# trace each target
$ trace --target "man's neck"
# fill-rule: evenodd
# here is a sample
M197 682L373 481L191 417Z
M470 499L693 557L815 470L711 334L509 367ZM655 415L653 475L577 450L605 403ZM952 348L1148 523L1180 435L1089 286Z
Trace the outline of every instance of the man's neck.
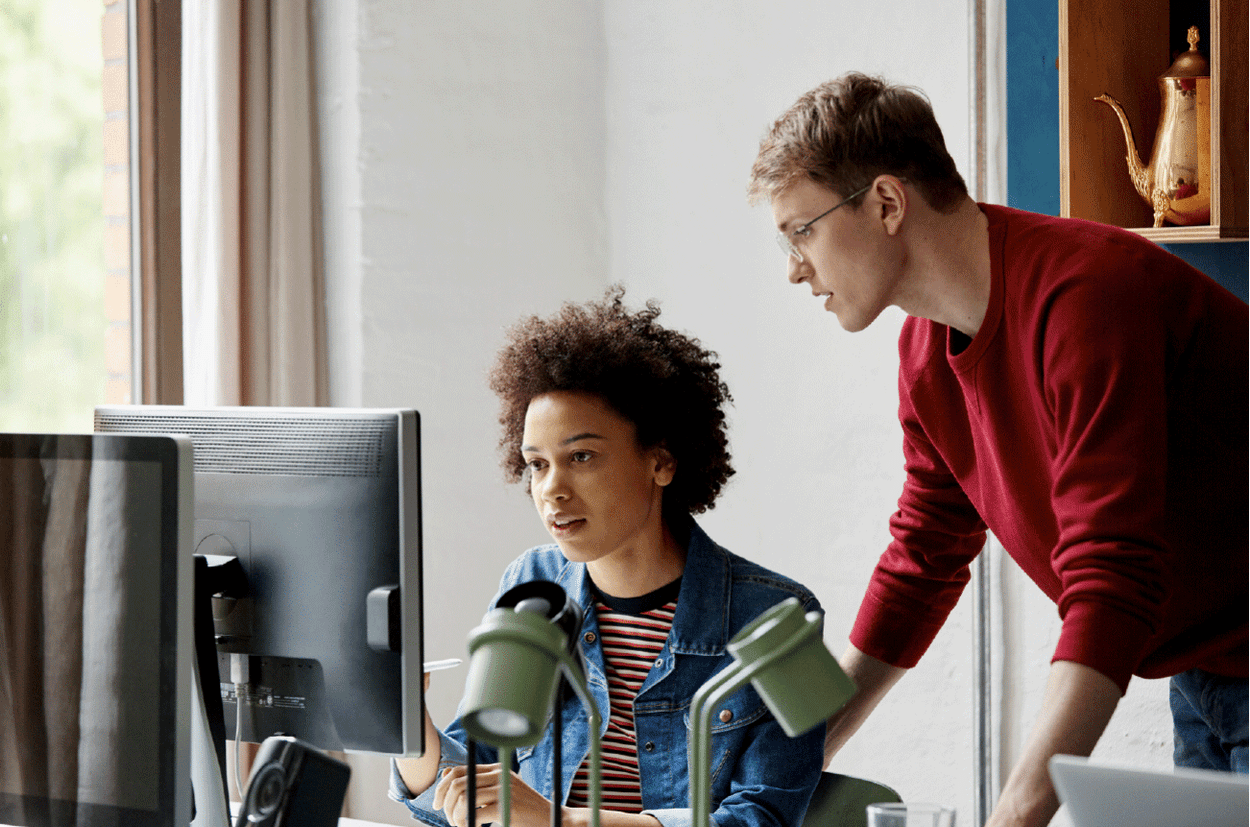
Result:
M899 304L909 315L925 318L954 328L974 339L988 308L991 281L988 229L988 221L974 200L968 198L952 213L937 213L920 199L908 205L907 224L909 255L906 292Z

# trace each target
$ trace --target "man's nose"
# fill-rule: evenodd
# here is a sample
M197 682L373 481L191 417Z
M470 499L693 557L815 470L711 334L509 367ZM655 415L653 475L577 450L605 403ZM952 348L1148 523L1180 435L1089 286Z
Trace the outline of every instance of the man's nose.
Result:
M795 256L791 255L787 257L787 277L789 282L796 285L801 283L807 276L807 266L804 262L799 261Z

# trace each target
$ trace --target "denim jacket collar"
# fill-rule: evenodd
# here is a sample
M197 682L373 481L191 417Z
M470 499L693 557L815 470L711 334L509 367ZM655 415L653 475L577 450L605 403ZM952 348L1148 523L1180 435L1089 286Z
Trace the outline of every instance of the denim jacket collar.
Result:
M675 654L718 656L724 652L729 639L729 624L732 586L729 557L693 520L689 524L689 537L676 613L668 639L668 649ZM586 564L565 562L556 580L569 594L577 595L585 618L592 617L594 600Z

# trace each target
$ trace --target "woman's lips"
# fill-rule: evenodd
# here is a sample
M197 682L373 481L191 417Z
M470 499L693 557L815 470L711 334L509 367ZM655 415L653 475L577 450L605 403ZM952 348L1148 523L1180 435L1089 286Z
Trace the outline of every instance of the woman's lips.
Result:
M583 526L586 522L584 518L562 518L551 519L549 522L549 529L553 534L564 535L570 534Z

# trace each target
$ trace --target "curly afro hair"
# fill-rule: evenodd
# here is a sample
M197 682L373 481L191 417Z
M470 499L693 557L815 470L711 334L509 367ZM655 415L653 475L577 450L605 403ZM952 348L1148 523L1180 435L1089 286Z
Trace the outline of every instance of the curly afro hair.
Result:
M639 445L645 448L663 445L676 459L676 475L664 493L664 513L669 520L709 510L733 471L728 450L727 424L723 406L733 401L728 389L719 377L717 356L695 339L657 324L660 308L651 300L644 309L632 313L623 306L624 287L611 286L602 301L565 305L550 318L528 317L511 328L488 378L491 389L500 397L502 434L499 444L504 472L511 483L524 480L526 464L520 452L526 412L532 399L548 392L576 391L594 394L635 425Z

